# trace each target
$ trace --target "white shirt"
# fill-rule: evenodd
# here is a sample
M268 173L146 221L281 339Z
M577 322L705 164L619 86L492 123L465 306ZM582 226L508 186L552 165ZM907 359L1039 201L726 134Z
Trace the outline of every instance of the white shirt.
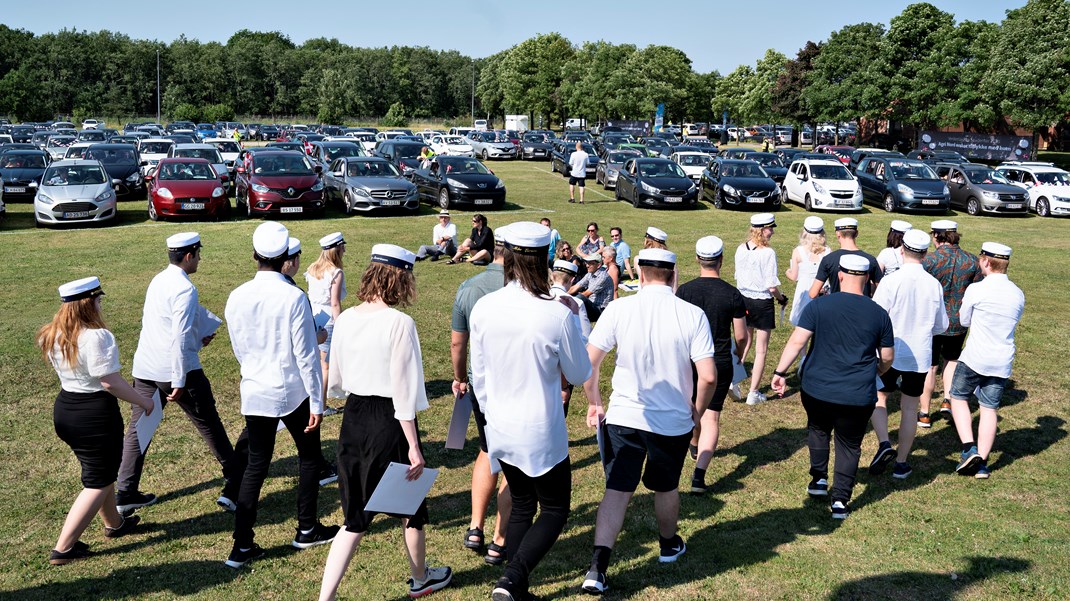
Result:
M979 282L972 284L966 288L959 314L960 324L971 329L959 360L981 375L1008 378L1011 373L1011 368L1015 352L1014 331L1024 311L1025 300L1023 292L1004 274L991 273Z
M179 388L184 387L187 373L202 367L198 353L203 344L197 336L196 320L199 311L198 292L185 271L172 263L153 278L147 289L143 311L142 328L133 360L132 375L136 378L158 382L170 382L173 387Z
M79 335L77 345L78 349L76 365L68 365L63 358L58 346L53 349L50 360L59 378L63 390L75 393L91 393L106 390L99 380L103 377L119 371L121 367L119 360L119 353L113 333L105 329L83 329Z
M569 160L570 174L573 177L582 178L586 177L589 154L582 150L576 150L571 153Z
M252 280L240 286L232 292L226 304L225 315L233 351L240 365L242 415L281 417L292 413L306 398L310 398L310 411L314 414L323 414L323 378L316 338L316 330L309 304L301 290L287 281L281 273L270 271L258 271Z
M876 258L879 264L883 266L883 275L887 276L893 273L902 267L903 263L902 247L896 248L886 247L880 251Z
M420 344L414 321L411 317L395 309L360 305L342 312L336 322L331 346L328 382L328 391L333 397L344 398L350 393L365 396L378 396L392 399L395 410L395 418L399 420L414 420L417 411L427 409L429 405L424 385L424 375Z
M435 225L433 229L433 235L432 244L438 244L440 239L445 238L449 238L456 241L457 233L456 225L452 222L448 222L444 227L441 223Z
M892 367L899 371L922 373L931 369L932 337L947 330L949 322L943 300L943 289L939 281L925 271L920 263L903 263L899 269L883 278L873 297L873 301L886 310L892 322L894 335L894 359Z
M308 284L308 298L313 307L313 313L325 312L331 315L331 286L335 276L342 271L334 266L324 271L321 278L314 277L310 272L306 271L304 275ZM339 301L344 300L347 294L344 272L339 275L340 280L339 284L340 288Z
M592 328L584 303L568 294L567 288L558 284L552 284L550 290L550 294L558 299L566 297L573 301L572 306L576 306L576 313L573 315L578 318L584 342L588 339Z
M769 299L773 297L768 289L781 285L778 277L775 251L769 246L750 249L747 242L737 248L735 255L735 273L736 287L743 296L753 299Z
M635 296L622 297L607 306L598 321L589 339L589 344L607 352L617 347L616 361L612 382L613 390L606 416L607 423L674 437L690 432L694 427L691 405L694 383L692 377L692 362L714 357L714 346L708 319L700 308L675 296L670 286L646 284Z
M490 458L495 472L500 469L499 461L503 461L532 477L542 475L568 457L568 435L561 399L561 375L571 384L580 384L589 378L592 371L578 322L568 307L556 300L536 298L513 281L501 289L487 294L476 303L470 316L472 387L487 421L485 429Z

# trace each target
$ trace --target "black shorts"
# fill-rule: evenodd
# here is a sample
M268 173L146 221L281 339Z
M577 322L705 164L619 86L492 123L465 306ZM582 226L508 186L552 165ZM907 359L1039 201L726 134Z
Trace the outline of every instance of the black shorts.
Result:
M707 410L715 411L719 412L723 410L724 402L727 396L728 391L732 384L732 378L734 371L734 365L730 362L728 363L715 363L716 379L716 384L713 395ZM692 366L694 388L692 403L695 403L697 392L697 370Z
M669 492L678 488L681 472L692 436L690 432L679 436L660 435L642 430L615 425L606 424L604 434L604 466L607 489L623 492L635 492L640 481L650 490L656 492Z
M900 371L894 368L891 368L881 376L882 386L879 392L891 393L901 389L903 395L912 396L919 396L922 394L927 373L921 372ZM901 376L901 382L897 383Z
M946 361L958 361L966 338L966 334L958 335L937 335L933 337L932 348L932 358L931 365L936 366L940 364L941 358Z
M585 187L585 177L581 177L569 176L569 185L577 185L580 187Z
M486 417L480 409L478 402L473 392L469 389L468 395L470 395L473 414L476 424L480 450L484 452L488 452L487 440L485 431L486 421Z
M747 310L746 321L748 327L763 330L771 330L775 329L775 304L773 298L765 299L754 299L744 296L743 299Z

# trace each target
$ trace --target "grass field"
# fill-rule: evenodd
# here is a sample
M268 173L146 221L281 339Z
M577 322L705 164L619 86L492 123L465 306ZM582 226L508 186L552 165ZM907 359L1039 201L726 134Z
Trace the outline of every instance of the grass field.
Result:
M976 252L983 240L998 240L1015 247L1010 277L1026 292L1027 309L1019 330L1012 389L1006 395L988 482L954 475L959 443L952 427L942 420L919 435L912 458L914 474L904 482L860 473L850 520L835 524L825 505L808 502L805 418L797 393L756 407L729 402L722 415L722 442L709 471L710 494L682 499L681 530L690 550L677 564L659 565L651 493L639 492L633 502L610 569L610 599L1067 599L1070 591L1065 562L1070 553L1068 405L1066 283L1069 279L1067 221L1030 217L1013 219L957 215L966 249ZM259 220L190 224L147 222L144 200L121 203L121 227L78 230L35 230L29 203L8 204L9 219L0 227L0 479L0 541L0 599L314 599L328 549L321 547L298 552L289 547L295 524L296 455L290 438L281 435L260 507L257 540L269 554L240 572L224 567L234 518L213 504L222 483L218 468L189 422L172 407L147 460L142 489L160 495L160 504L139 511L146 524L137 534L106 542L98 519L82 538L97 552L89 561L53 568L45 561L79 485L77 460L53 432L51 414L58 381L33 348L33 333L57 309L56 285L90 274L103 280L105 318L117 337L127 377L138 337L145 287L165 263L164 238L179 231L198 230L205 244L200 272L193 276L203 304L220 315L230 291L253 275L250 237ZM428 559L455 569L454 585L434 598L458 600L486 599L499 571L459 545L468 523L470 466L477 450L474 427L463 451L443 450L450 410L449 311L457 285L479 268L426 262L416 267L419 299L409 310L420 330L431 408L419 417L428 465L443 469L429 502ZM688 213L637 210L590 186L587 205L566 205L567 185L544 163L492 163L508 187L508 207L489 216L491 226L549 216L566 240L577 243L588 221L597 221L604 235L616 224L636 251L646 227L653 224L670 233L669 247L679 253L683 281L697 274L692 249L696 238L716 233L732 248L743 240L749 214L713 210L708 204ZM595 512L604 487L593 434L583 423L584 397L578 391L569 420L574 470L573 514L564 535L534 575L535 593L547 599L575 598L590 557ZM349 305L372 243L393 242L413 249L430 239L434 210L425 206L418 217L347 218L333 210L326 219L285 222L310 250L323 234L341 229L348 240ZM340 599L403 599L408 574L397 523L384 518L376 523L342 582ZM238 370L224 329L201 356L232 439L240 430ZM783 271L806 213L794 205L778 214L779 230L773 241ZM860 246L874 254L881 249L891 216L870 207L861 216ZM327 487L320 494L322 522L341 523L337 488ZM341 417L323 420L324 451L333 455ZM769 357L775 362L789 331L775 330ZM862 449L866 464L877 445L871 434ZM930 216L906 216L915 226L927 226ZM457 212L458 229L467 229L468 214ZM602 388L608 391L611 369L606 368Z

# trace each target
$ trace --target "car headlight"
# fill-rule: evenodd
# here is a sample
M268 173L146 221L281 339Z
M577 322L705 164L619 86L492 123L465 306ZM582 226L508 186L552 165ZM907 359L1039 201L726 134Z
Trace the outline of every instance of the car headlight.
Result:
M38 193L37 200L43 204L48 205L52 205L55 201L50 197L42 193Z
M732 186L727 184L723 186L723 191L728 194L734 196L738 195L738 194L737 190Z
M999 200L999 195L997 192L984 190L986 191L982 191L982 195L987 199L994 200Z
M688 190L689 191L691 191L697 189L697 187L695 183L691 181Z
M823 186L822 186L818 183L815 180L813 183L813 187L815 191L819 194L823 194L826 192Z
M156 194L164 198L173 199L173 195L169 189L165 188L158 188Z
M505 185L503 181L499 179L495 187L496 189L500 189L505 188Z
M212 194L212 198L218 198L223 196L226 194L225 190L221 187L217 187L213 190Z
M446 183L450 186L463 189L467 189L469 187L461 181L455 179L449 178Z
M318 182L311 187L311 191L321 191L324 189L324 185L322 181L316 181Z
M128 182L136 182L140 178L140 174L136 172L131 174L126 178L127 183Z
M1062 196L1053 196L1054 201L1066 202L1070 202L1070 197Z
M642 189L648 193L653 194L659 194L660 190L657 188L644 182L641 182Z
M418 195L418 191L416 188L412 188L407 192L406 197L413 197Z
M27 185L32 188L36 188L39 185L37 181L32 181Z
M96 196L94 200L98 202L108 200L114 196L114 191L110 187L105 190Z
M261 193L265 193L270 192L270 188L261 184L252 184L251 188L254 192Z
M942 193L943 195L948 196L950 195L950 191L948 187L945 184L942 191Z
M914 192L910 187L903 184L898 184L897 189L900 194L906 198L913 198Z
M856 187L854 191L853 197L857 198L862 196L862 192L860 187Z
M611 177L613 177L617 176L618 172L618 170L614 169L610 169L608 170L607 171L607 175Z
M354 191L356 195L366 197L370 197L370 196L369 192L365 190L360 188L355 188Z

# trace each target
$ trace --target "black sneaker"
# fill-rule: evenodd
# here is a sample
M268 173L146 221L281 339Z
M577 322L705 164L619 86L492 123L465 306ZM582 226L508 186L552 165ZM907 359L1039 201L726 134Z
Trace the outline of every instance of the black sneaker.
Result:
M808 495L815 497L826 497L828 494L828 483L826 478L813 478L808 485L807 490Z
M117 510L125 516L129 514L137 509L155 504L158 500L155 494L147 493L143 493L139 491L129 492L123 492L119 491L116 496Z
M76 541L68 551L64 552L56 550L52 550L50 554L49 561L50 565L63 565L88 558L90 554L89 546L81 541Z
M319 486L325 486L337 482L338 476L336 468L332 464L328 463L321 468L319 475Z
M671 563L675 561L686 552L686 545L684 540L678 535L674 535L667 545L661 545L659 560L660 563Z
M900 479L905 479L909 477L912 473L912 469L909 464L905 463L896 462L892 474L893 478Z
M606 581L606 575L592 567L586 574L583 582L581 588L583 592L594 595L599 595L604 593L608 588Z
M418 598L427 595L444 588L450 584L452 577L452 570L448 567L427 567L425 573L425 577L421 582L417 583L411 577L408 581L410 598Z
M890 443L886 441L880 443L879 448L869 466L868 470L871 475L879 475L885 471L887 467L895 458L895 454Z
M306 549L311 547L328 543L332 541L340 530L340 526L327 526L317 523L311 531L307 534L298 529L294 539L292 542L292 546L298 549Z
M703 478L697 475L693 475L691 482L690 493L698 495L705 494L708 490Z
M838 500L831 503L831 515L833 519L846 519L850 513L850 509L848 503Z
M230 555L224 564L229 567L237 569L243 567L246 563L264 556L265 552L259 545L253 543L250 548L243 550L236 545L234 546Z
M524 601L525 595L506 577L500 577L492 591L492 601Z
M118 538L126 535L132 532L141 519L139 516L129 516L127 517L123 517L123 522L117 527L113 528L105 527L105 538Z
M698 447L695 445L689 445L689 452L692 460L697 461L698 453Z

